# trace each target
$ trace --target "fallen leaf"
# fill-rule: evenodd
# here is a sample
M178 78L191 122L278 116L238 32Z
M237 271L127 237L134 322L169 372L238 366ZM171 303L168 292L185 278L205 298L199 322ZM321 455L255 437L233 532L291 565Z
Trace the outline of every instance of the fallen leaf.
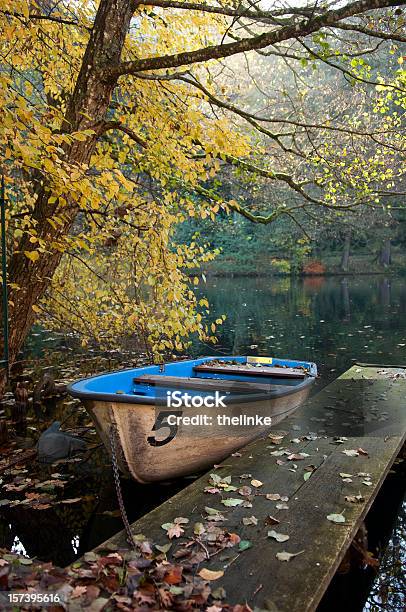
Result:
M269 530L267 536L274 539L278 542L284 542L290 539L290 536L285 534L279 533L273 530Z
M365 499L362 495L358 494L360 495L353 495L347 496L345 497L345 501L353 503L361 503L366 500Z
M266 494L266 499L273 501L276 501L281 499L281 498L280 494L274 493L268 493L270 494Z
M208 515L215 515L220 513L220 510L219 510L209 507L206 506L204 509Z
M360 446L357 450L357 451L360 455L367 456L368 456L368 452L363 449Z
M70 595L71 598L76 598L80 597L85 594L87 590L87 586L81 586L79 585L75 587Z
M179 584L182 580L182 575L183 567L180 565L179 565L170 566L164 577L164 582L171 585L175 584Z
M248 549L252 547L252 545L251 541L245 540L241 540L238 547L240 551L243 551Z
M212 590L211 594L214 599L217 600L225 599L226 597L226 592L224 588L222 587L218 587L213 590Z
M284 436L285 435L279 435L270 433L268 437L269 437L271 443L276 445L280 443L283 440Z
M276 558L280 561L289 562L292 558L304 553L304 550L303 550L296 553L290 553L286 551L284 551L276 553Z
M261 480L253 479L250 484L254 487L258 488L262 486L263 486L263 482L259 481Z
M181 528L180 524L174 524L172 528L171 526L168 530L168 535L169 539L177 538L181 536L184 532L185 531Z
M176 524L185 524L189 523L189 519L188 518L180 517L176 517L173 522Z
M304 459L305 458L310 456L309 454L305 453L296 453L298 454L293 453L293 454L288 455L287 460L290 461L299 461Z
M252 517L244 517L242 520L243 524L246 526L254 525L255 527L258 523L258 519L254 516L250 516Z
M276 504L276 509L281 510L288 510L289 508L289 506L285 503L280 503Z
M170 592L171 593L175 595L180 595L184 593L184 588L172 585L169 590Z
M224 506L231 507L237 506L243 503L243 500L235 498L225 498L227 499L223 499L221 502Z
M197 535L202 535L206 530L203 524L204 523L198 522L194 524L194 534Z
M343 514L340 514L335 513L327 515L327 519L332 522L337 523L343 523L345 522L345 518Z
M308 471L304 473L303 477L306 482L310 477L311 477L312 473L311 471Z
M348 456L355 457L355 456L359 456L359 454L357 450L353 450L352 449L348 450L343 450L342 453Z
M210 570L206 568L202 568L198 573L199 576L205 580L210 581L218 580L220 578L224 575L224 571L221 570L215 571Z
M352 476L352 474L342 473L339 474L341 478L351 478Z
M168 544L160 545L155 544L155 548L161 552L165 554L169 551L172 546L172 543L166 543Z
M238 489L238 493L243 496L246 497L251 495L252 491L251 487L245 485L245 486L242 487Z

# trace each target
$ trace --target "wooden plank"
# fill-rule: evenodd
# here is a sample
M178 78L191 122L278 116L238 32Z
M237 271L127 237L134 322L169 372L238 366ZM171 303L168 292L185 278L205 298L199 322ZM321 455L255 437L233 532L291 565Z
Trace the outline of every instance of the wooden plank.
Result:
M226 507L220 502L225 498L241 498L238 492L210 494L203 492L209 483L210 475L205 475L132 525L133 534L143 533L156 544L165 545L168 540L161 525L181 516L189 518L189 524L184 526L186 540L191 543L194 522L205 522L205 506L217 508L226 516L225 523L215 523L251 542L252 547L240 553L233 547L202 562L200 567L224 571L224 576L214 584L224 587L227 593L226 602L232 604L247 602L251 607L285 612L314 612L348 547L370 507L384 479L406 438L406 380L393 378L390 369L382 373L382 367L354 367L312 398L291 417L279 425L284 436L280 444L272 444L268 438L254 442L241 451L241 455L228 458L215 472L222 477L231 476L231 484L238 487L249 484L252 478L263 482L262 486L253 488L252 508ZM268 492L288 497L288 509L277 509L278 500L273 501L266 498ZM289 539L281 544L266 536L269 529L288 535ZM277 560L276 552L302 552L288 563ZM126 545L122 531L108 541L106 547ZM344 523L336 524L326 519L329 514L341 514L346 518ZM185 538L175 541L167 558L173 562L171 555L185 543ZM242 519L252 516L258 519L258 525L245 526ZM362 494L362 503L352 503L346 498ZM278 525L269 526L269 514L281 521ZM350 482L345 482L340 473L351 474ZM306 467L313 470L310 477L305 481ZM357 451L354 457L342 451Z
M156 386L167 387L191 389L211 390L254 393L261 391L269 392L277 390L292 390L292 386L286 385L279 385L268 383L256 383L234 380L229 380L210 378L179 377L162 375L151 375L145 374L134 378L134 383L139 384L148 384Z
M214 373L250 376L263 376L283 378L304 378L308 374L303 370L294 368L274 367L268 366L260 367L234 366L236 365L228 366L197 365L192 369L196 372L209 372Z

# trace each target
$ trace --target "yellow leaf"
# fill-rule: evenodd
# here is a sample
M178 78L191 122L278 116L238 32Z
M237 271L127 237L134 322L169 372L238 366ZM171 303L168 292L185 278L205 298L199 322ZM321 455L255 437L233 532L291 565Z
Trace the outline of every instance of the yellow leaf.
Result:
M39 259L39 255L38 251L24 251L25 256L31 260L31 261L35 262Z
M24 16L28 21L29 18L29 9L28 2L23 1L21 6L21 10Z

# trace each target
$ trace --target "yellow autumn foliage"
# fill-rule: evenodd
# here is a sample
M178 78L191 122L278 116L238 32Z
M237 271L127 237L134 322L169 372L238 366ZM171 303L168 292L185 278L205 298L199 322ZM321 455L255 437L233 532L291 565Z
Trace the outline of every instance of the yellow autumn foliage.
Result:
M173 247L171 239L174 226L189 216L213 216L219 209L219 204L194 202L192 189L217 173L220 155L242 156L249 153L248 139L222 114L214 115L201 92L182 82L168 81L164 83L135 76L120 80L115 92L109 119L126 129L112 129L100 135L89 165L68 165L64 155L64 146L96 137L94 130L66 133L63 122L67 101L75 86L94 16L94 3L82 0L70 5L69 13L76 26L28 18L40 5L22 0L0 1L0 108L0 163L5 167L8 196L8 227L14 238L14 250L23 234L29 235L33 248L24 255L35 263L43 253L57 251L65 253L46 296L34 310L46 325L75 331L86 341L94 338L104 346L114 346L124 336L133 336L154 355L170 350L183 350L191 332L209 340L204 321L208 308L207 300L198 301L190 286L200 281L189 282L188 270L196 271L201 262L212 258L213 254L196 245ZM198 48L217 39L224 26L224 17L172 11L164 20L144 6L139 9L125 44L123 60L180 50ZM51 229L66 228L63 237L56 239L38 237L36 229L39 220L32 215L37 182L42 183L46 177L49 193L48 203L55 205L55 214L45 219ZM67 222L67 206L76 206L77 214L73 227ZM206 64L199 77L211 88L210 70ZM52 15L66 17L66 10L57 8ZM199 309L204 316L195 317Z

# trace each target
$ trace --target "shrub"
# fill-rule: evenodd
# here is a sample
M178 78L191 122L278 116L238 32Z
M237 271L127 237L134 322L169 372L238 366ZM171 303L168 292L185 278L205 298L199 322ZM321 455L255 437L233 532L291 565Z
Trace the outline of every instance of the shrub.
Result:
M317 260L312 260L303 265L303 274L308 275L321 275L325 274L326 270L326 266L321 262Z
M291 270L291 265L289 261L285 259L272 259L271 262L272 268L272 272L278 274L289 274Z

